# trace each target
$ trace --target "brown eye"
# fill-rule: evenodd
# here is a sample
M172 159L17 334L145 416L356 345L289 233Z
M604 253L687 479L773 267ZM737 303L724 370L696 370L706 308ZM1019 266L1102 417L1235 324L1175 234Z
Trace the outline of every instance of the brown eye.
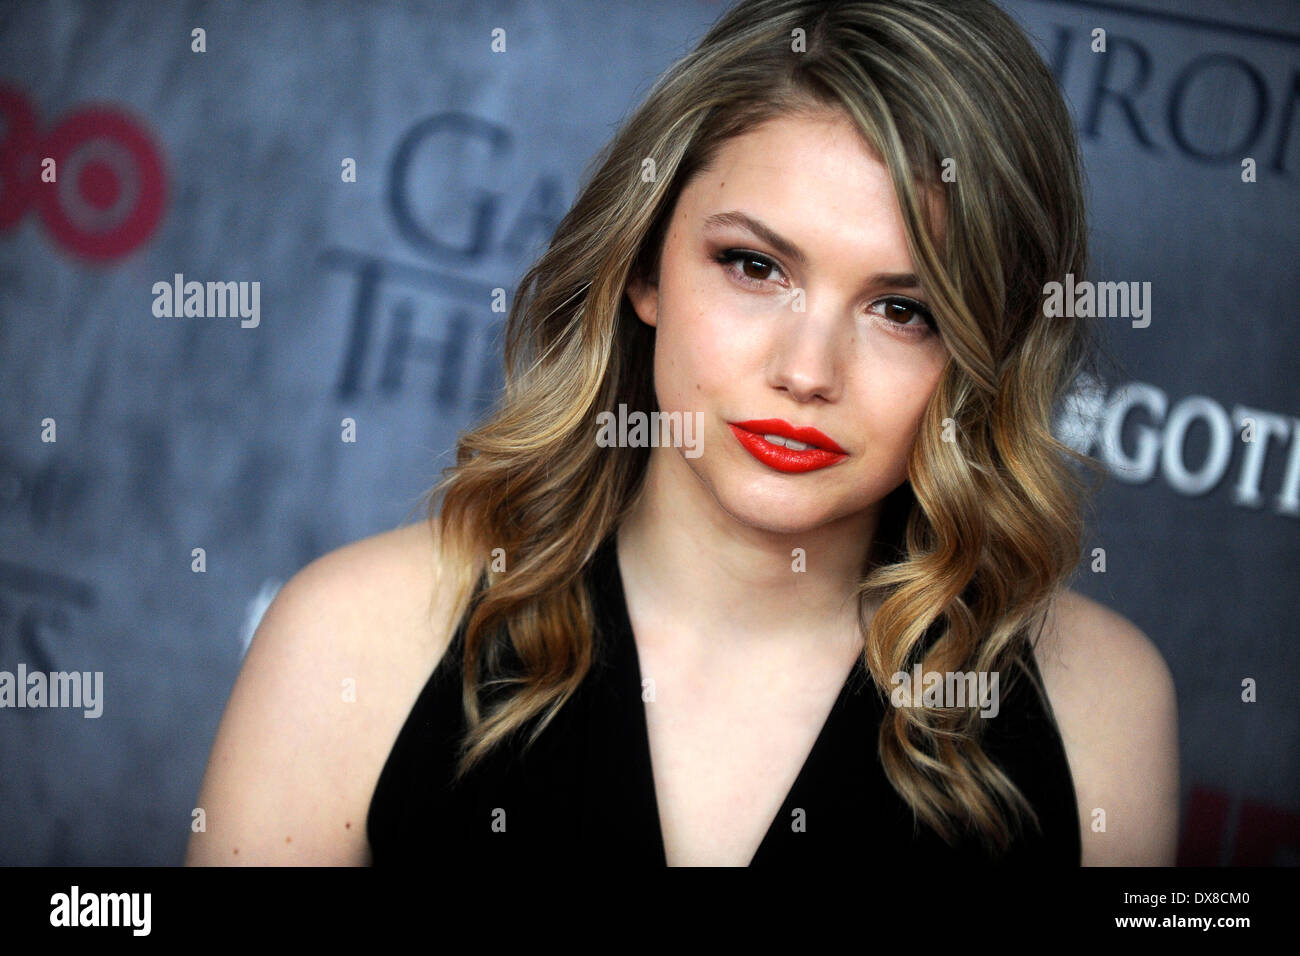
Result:
M762 287L771 280L775 280L775 274L783 274L778 266L765 256L736 249L724 250L715 260L737 281L753 287Z
M890 329L895 329L901 334L926 336L937 331L937 323L928 309L920 303L905 297L893 296L877 301L870 310L887 322ZM920 322L912 321L919 318Z
M920 314L918 309L904 302L896 300L893 300L886 303L886 317L895 321L900 321L900 324L907 324L912 317Z

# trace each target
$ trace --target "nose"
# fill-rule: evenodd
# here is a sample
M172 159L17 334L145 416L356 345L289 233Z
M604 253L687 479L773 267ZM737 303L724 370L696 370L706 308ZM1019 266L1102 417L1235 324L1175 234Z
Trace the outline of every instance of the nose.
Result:
M775 333L767 368L770 385L790 393L791 397L802 403L818 397L826 401L837 401L842 387L842 362L846 344L839 340L842 331L834 317L824 312L818 316L810 310L805 312L792 312Z

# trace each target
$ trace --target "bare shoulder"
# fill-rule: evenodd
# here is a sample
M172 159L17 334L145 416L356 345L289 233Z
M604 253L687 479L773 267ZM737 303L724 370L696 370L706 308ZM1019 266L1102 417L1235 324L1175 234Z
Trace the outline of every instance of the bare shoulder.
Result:
M1156 645L1130 620L1104 605L1072 590L1062 590L1051 606L1035 654L1069 760L1079 806L1084 865L1174 865L1178 831L1179 774L1176 691L1171 673Z
M435 593L435 574L441 557L430 525L421 522L354 542L313 561L285 584L268 608L249 647L220 724L199 796L207 829L191 835L186 864L365 864L370 858L364 823L377 778L414 702L449 643L453 627L445 594Z

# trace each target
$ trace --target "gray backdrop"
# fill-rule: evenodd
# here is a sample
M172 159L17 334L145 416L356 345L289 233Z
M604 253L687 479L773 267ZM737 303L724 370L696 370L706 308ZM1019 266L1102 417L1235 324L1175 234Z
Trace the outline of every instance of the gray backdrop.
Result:
M0 709L0 864L173 864L182 859L202 770L248 638L277 587L311 559L346 542L401 524L449 458L454 439L500 385L500 316L488 307L491 288L511 289L573 198L582 168L672 59L689 48L723 7L717 2L286 3L7 3L0 14L0 500L0 670L103 672L102 716L55 708ZM1152 282L1151 325L1106 320L1123 373L1081 389L1061 432L1112 465L1088 547L1105 549L1105 572L1084 563L1075 586L1127 615L1161 647L1180 694L1185 864L1295 863L1300 856L1297 738L1300 397L1296 385L1300 147L1300 8L1293 2L1006 0L1060 77L1080 128L1089 178L1097 279ZM156 315L154 284L184 281L260 282L259 319ZM56 158L56 183L42 183L33 158ZM507 52L489 49L495 27L506 29ZM356 442L340 441L342 419L356 421ZM1090 50L1096 28L1106 30L1106 53ZM356 182L342 181L345 158L356 160ZM1255 680L1257 701L1242 701L1245 679ZM205 52L194 52L193 29L204 29Z

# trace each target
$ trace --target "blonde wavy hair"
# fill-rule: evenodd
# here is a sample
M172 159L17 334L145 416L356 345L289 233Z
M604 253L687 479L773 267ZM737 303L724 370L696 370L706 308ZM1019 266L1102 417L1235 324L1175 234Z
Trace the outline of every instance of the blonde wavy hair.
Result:
M524 276L507 318L504 390L484 420L458 438L455 460L425 499L455 599L451 609L464 625L462 694L468 729L459 754L458 777L530 724L529 746L581 684L594 659L593 609L582 576L599 543L617 528L637 497L650 449L598 447L596 414L618 407L657 411L652 374L655 332L637 320L624 293L630 275L657 276L663 232L682 188L711 163L724 142L778 116L835 109L850 117L887 168L899 201L910 254L951 357L926 410L908 461L908 481L889 495L858 586L860 600L882 602L863 627L865 663L881 693L900 670L1030 673L1025 662L1053 595L1079 562L1086 486L1074 465L1099 466L1053 438L1051 420L1077 374L1091 367L1092 332L1082 319L1046 318L1041 308L1045 283L1087 273L1086 223L1078 148L1069 114L1051 75L1020 28L989 0L743 0L725 11L696 47L668 70L584 173L583 186L546 250ZM915 815L952 845L967 833L998 853L1037 815L1016 787L980 747L982 721L972 708L888 707L877 745L887 778ZM508 555L508 571L493 570L492 554ZM655 176L642 178L646 159L654 160Z

